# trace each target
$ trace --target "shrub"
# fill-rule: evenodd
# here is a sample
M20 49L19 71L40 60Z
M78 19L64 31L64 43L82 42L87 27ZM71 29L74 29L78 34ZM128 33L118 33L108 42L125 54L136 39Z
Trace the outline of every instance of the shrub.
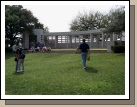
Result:
M12 52L12 48L10 47L5 47L5 52Z
M111 50L115 53L124 53L125 51L125 46L119 46L115 45L117 46L111 46Z

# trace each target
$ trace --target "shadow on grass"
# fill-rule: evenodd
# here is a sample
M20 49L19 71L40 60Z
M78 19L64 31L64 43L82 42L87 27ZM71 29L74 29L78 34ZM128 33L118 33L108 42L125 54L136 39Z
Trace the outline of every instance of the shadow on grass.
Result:
M23 72L15 72L17 73L13 73L13 75L23 75L25 73Z
M92 67L88 67L84 70L87 72L92 73L98 73L98 70Z

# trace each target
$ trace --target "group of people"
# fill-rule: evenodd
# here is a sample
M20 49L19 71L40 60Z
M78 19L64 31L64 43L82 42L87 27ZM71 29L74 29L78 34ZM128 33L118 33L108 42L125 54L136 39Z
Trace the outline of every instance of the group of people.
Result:
M50 52L51 50L51 48L48 44L48 47L44 46L43 47L41 46L42 47L37 47L31 46L30 50L27 51L32 52Z
M24 63L25 53L22 47L18 48L17 49L15 52L15 60L16 62L15 73L20 72L24 72ZM22 70L20 69L21 67L22 65Z
M89 46L85 41L85 39L81 40L84 42L79 45L77 46L79 47L77 47L75 52L78 52L78 50L81 54L82 64L85 70L86 68L86 60L90 60L90 51ZM24 63L25 53L22 47L21 47L17 49L15 53L15 57L16 65L15 72L24 72ZM48 51L51 51L51 49L45 48L46 52L48 50ZM22 65L22 71L20 68ZM24 54L24 56L21 55Z

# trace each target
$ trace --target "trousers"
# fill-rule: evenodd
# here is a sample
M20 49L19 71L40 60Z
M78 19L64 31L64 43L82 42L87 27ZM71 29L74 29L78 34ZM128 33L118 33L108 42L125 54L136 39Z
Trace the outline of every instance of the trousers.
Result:
M22 65L22 71L24 71L24 59L19 59L18 62L18 70L19 72Z
M81 52L81 55L83 67L86 67L86 60L88 53L86 52Z

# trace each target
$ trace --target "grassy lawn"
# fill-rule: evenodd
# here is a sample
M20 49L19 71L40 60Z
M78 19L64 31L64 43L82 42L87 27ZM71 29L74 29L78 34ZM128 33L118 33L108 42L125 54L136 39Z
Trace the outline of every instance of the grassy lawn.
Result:
M124 54L102 53L92 53L91 56L91 60L87 62L87 69L85 70L83 69L80 54L70 54L48 53L26 53L25 64L25 72L23 73L19 73L15 74L15 67L14 54L12 53L6 53L5 58L5 94L8 95L124 95L125 93L125 56Z

